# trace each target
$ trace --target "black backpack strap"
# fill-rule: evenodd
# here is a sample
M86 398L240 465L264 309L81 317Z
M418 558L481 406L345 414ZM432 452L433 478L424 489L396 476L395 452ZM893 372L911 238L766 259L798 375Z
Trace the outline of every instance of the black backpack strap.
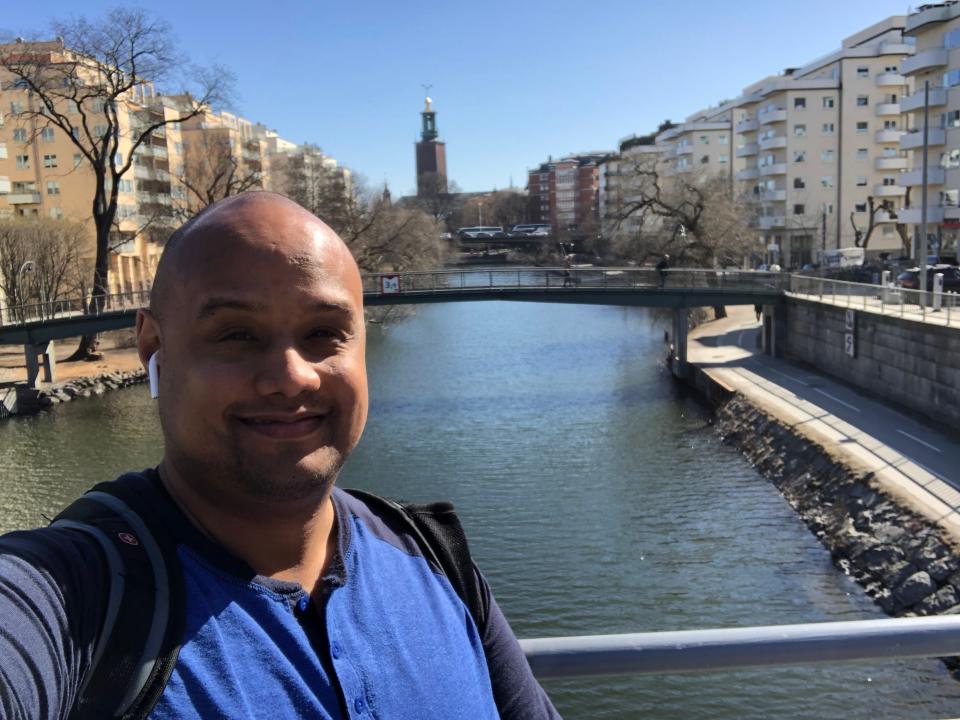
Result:
M383 513L400 521L416 540L427 560L443 571L450 583L470 612L479 631L483 635L488 617L487 596L482 587L470 553L465 533L452 503L448 502L438 502L425 504L401 503L367 492L354 489L345 489L347 493L361 500L376 512Z
M91 663L75 701L69 720L87 720L110 718L132 720L147 717L165 687L178 655L184 620L184 590L175 542L163 528L164 524L148 509L157 507L157 491L150 479L139 475L129 475L110 483L102 483L70 505L53 520L52 525L84 532L94 538L103 552L108 572L109 586L102 627Z

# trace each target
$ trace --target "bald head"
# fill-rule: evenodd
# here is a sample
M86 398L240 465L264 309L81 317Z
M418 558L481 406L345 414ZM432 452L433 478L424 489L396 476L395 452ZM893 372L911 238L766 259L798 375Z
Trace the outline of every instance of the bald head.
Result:
M237 254L252 253L250 271L255 272L256 256L264 257L264 253L284 256L289 263L307 268L319 258L328 271L335 271L348 275L348 284L362 294L359 271L349 250L336 233L320 219L290 199L272 192L256 191L232 196L210 205L177 229L167 241L156 271L150 299L150 310L159 321L164 317L170 304L195 280L203 281L203 273L218 270L222 262L236 259Z

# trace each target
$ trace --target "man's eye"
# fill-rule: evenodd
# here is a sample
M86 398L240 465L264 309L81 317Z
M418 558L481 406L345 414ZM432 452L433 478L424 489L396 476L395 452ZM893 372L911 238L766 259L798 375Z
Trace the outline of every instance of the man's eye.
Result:
M243 330L233 330L224 334L219 337L219 341L223 342L224 341L252 341L256 339L248 332Z
M333 328L317 328L311 332L310 336L312 339L329 340L343 340L345 335L343 331Z

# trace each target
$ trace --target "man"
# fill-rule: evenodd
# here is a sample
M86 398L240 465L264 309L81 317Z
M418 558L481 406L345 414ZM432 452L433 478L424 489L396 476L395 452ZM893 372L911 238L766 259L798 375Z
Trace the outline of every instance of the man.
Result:
M409 718L556 717L556 712L535 680L507 623L490 596L486 621L479 628L448 580L425 556L407 531L373 505L333 487L338 471L359 440L368 413L361 275L347 248L329 227L291 201L269 193L250 193L220 201L171 236L158 267L150 307L137 317L138 352L144 365L155 362L165 452L158 468L118 480L148 497L149 512L173 539L185 597L179 651L151 711L150 718ZM58 524L0 538L0 714L5 718L66 718L86 692L108 606L104 554L89 535ZM120 539L132 546L143 544L136 533L120 532Z
M655 267L660 277L660 286L661 288L665 287L667 278L670 259L670 255L665 254Z

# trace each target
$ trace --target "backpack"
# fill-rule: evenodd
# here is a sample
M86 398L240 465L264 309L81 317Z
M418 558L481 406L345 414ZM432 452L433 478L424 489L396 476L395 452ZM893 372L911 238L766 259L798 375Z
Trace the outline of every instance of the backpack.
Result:
M170 499L161 497L154 480L140 474L128 474L114 481L99 484L71 504L54 519L50 526L73 529L86 533L98 543L106 562L108 589L103 624L86 677L78 690L70 720L137 720L147 717L161 696L176 663L184 630L185 591L175 541L156 511L158 502L170 504ZM379 515L394 520L415 538L426 560L442 571L469 611L482 636L487 621L487 599L474 566L462 526L450 502L423 504L401 503L363 491L347 489L348 493L359 499Z

